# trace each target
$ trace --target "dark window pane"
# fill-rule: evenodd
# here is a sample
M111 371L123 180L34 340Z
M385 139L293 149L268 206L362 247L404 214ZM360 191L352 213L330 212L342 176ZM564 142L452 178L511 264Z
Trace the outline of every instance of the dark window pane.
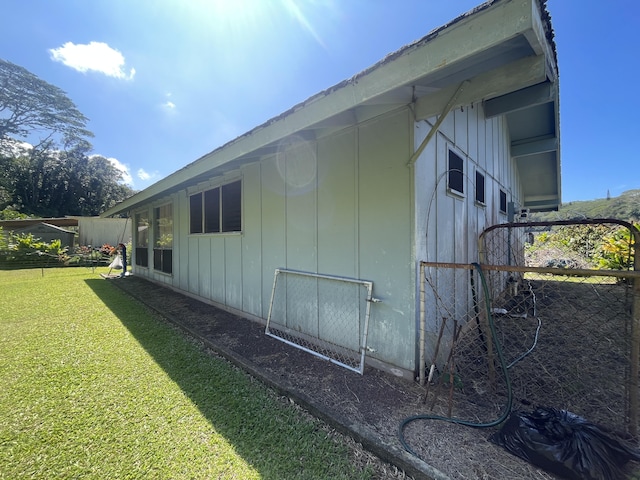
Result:
M476 190L476 201L483 204L485 203L485 178L483 174L477 171L476 172L476 182L475 186Z
M155 249L153 250L154 254L154 269L157 270L162 271L162 250L160 249Z
M236 232L241 231L242 224L241 213L241 180L222 186L222 232Z
M204 192L204 212L205 222L204 229L205 233L215 233L220 232L220 187Z
M190 233L203 233L203 215L202 193L198 193L190 197Z
M172 272L172 250L162 250L162 271L165 273L171 274Z
M505 191L501 190L500 191L500 199L499 197L500 210L501 212L506 213L507 209L507 195Z
M448 181L448 185L449 189L456 191L460 193L464 193L463 172L463 160L456 154L452 151L449 151Z
M143 267L148 267L148 256L149 258L148 249L145 247L136 247L135 250L135 261L136 265Z

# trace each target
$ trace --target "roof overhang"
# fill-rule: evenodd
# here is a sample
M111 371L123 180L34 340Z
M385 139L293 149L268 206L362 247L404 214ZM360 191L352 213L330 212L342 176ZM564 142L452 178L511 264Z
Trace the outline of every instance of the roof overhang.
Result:
M50 218L28 219L4 220L0 221L0 226L6 231L17 229L22 229L34 225L44 223L58 227L78 227L78 217L62 217L60 218Z
M511 132L512 147L517 153L517 165L525 179L523 207L537 210L556 209L560 202L560 163L559 156L557 63L550 22L542 0L493 0L483 4L413 43L388 56L368 69L312 97L197 160L106 211L102 216L110 216L135 209L143 204L165 197L195 183L238 169L241 165L258 161L276 152L281 141L294 134L306 139L316 139L403 106L412 105L417 119L424 119L439 115L463 81L466 87L456 98L453 108L483 102L488 115L505 115ZM535 121L545 121L542 127Z

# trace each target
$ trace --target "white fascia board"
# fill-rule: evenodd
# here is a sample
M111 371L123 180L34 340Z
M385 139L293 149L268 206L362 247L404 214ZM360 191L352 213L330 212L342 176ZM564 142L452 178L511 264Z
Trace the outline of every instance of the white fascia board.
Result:
M505 0L474 13L429 36L390 55L377 64L349 80L316 95L251 131L204 156L144 190L106 211L101 216L105 217L127 211L148 200L165 194L193 178L207 173L228 162L352 108L403 85L409 85L428 75L532 29L533 0Z

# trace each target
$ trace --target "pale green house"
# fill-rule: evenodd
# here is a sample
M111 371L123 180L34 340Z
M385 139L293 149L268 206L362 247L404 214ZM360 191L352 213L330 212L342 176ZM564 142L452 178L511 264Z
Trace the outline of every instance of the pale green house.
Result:
M133 273L262 323L272 311L281 312L297 298L287 315L301 317L288 327L304 336L328 340L348 349L347 328L326 323L335 295L319 283L297 295L290 291L283 307L274 292L274 273L279 269L372 282L376 303L354 298L355 310L369 311L365 363L411 377L416 373L418 360L418 265L421 260L470 263L477 260L477 236L489 225L510 221L515 210L555 210L561 202L558 107L558 69L551 25L543 0L493 0L482 5L390 55L363 72L320 93L206 155L103 213L103 217L129 211L133 219ZM307 316L313 317L313 327L308 327Z

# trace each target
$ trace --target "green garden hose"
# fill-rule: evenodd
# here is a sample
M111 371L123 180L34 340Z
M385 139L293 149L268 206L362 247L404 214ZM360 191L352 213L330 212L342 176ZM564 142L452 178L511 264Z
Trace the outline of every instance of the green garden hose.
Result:
M461 425L477 428L488 428L496 426L505 421L511 412L512 404L513 400L512 395L512 388L507 366L503 355L502 348L497 336L490 306L490 297L485 277L480 264L476 263L471 264L478 272L482 285L485 299L486 311L491 333L495 346L500 365L504 373L507 390L507 403L504 411L499 418L489 422L481 423L460 419L427 414L414 415L406 418L402 421L399 427L399 440L406 451L417 457L417 453L410 448L404 437L404 429L410 423L419 420L440 420Z

